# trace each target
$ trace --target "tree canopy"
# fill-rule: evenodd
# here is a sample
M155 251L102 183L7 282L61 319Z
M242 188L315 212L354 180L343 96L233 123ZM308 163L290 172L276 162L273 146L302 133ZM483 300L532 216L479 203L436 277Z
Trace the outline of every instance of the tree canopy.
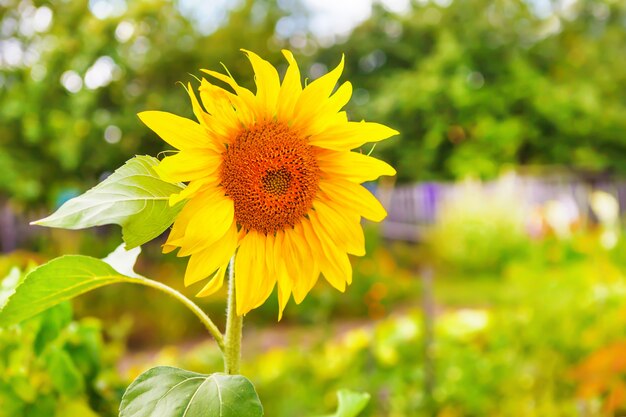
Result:
M341 42L325 47L307 30L291 36L276 32L281 19L300 13L298 23L306 25L306 8L298 1L247 0L229 12L219 28L208 34L182 14L177 4L165 0L114 2L4 0L0 13L1 42L0 73L0 193L29 204L55 204L64 194L87 189L135 154L156 154L165 147L135 116L142 110L157 109L192 117L187 96L178 81L191 83L200 68L219 69L222 61L233 75L252 88L251 70L238 49L248 48L279 64L281 47L291 48L303 63L303 74L310 79L320 75L320 70L336 65L342 53L346 54L346 78L354 84L354 97L348 107L351 118L378 121L400 130L400 137L373 150L396 166L400 181L458 178L470 174L488 178L497 175L503 166L557 164L597 172L626 173L626 71L626 3L610 0L575 1L541 9L542 2L515 0L415 1L407 13L395 14L376 3L370 17ZM108 6L97 13L97 2Z

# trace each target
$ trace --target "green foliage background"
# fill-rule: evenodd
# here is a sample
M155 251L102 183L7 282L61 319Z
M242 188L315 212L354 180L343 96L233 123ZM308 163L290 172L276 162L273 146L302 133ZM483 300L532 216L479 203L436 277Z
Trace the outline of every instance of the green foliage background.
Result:
M0 23L4 54L0 69L0 194L31 205L38 203L56 204L68 194L83 192L134 154L156 154L165 147L135 116L140 110L159 109L191 117L188 98L176 81L191 81L200 68L220 69L220 61L245 85L252 86L251 71L239 48L252 49L285 69L279 51L283 46L294 50L308 78L318 77L320 69L335 66L342 51L348 60L345 78L352 81L356 91L349 108L352 119L366 118L389 124L401 132L401 136L375 150L397 167L400 181L461 177L470 174L491 178L505 165L561 164L584 170L625 172L626 97L622 93L626 87L626 55L622 49L626 41L626 4L613 0L597 0L558 4L513 0L455 0L451 2L414 2L410 12L394 15L376 2L371 16L349 36L327 47L307 30L307 10L300 1L249 0L232 3L230 7L199 3L196 10L183 3L162 0L112 1L60 1L3 0L0 10ZM115 65L109 85L69 93L60 82L65 71L74 71L82 78L100 57L109 57ZM26 21L44 6L53 12L50 26L38 32ZM116 5L118 13L99 19L91 11L100 3ZM104 141L105 130L112 125L121 130L121 140L115 144ZM214 32L202 15L217 15L223 11L225 18ZM296 23L292 32L275 30L280 20ZM22 58L16 62L14 44L21 44Z
M88 417L108 417L117 416L117 404L126 384L114 366L124 352L123 332L116 331L114 326L105 331L101 322L93 318L73 319L73 309L69 303L64 302L19 324L0 328L0 417L57 417L74 415ZM0 305L5 305L6 300L26 275L15 266L0 282ZM8 260L0 258L0 264L4 264ZM0 274L4 273L3 269L0 265Z
M401 135L373 150L397 168L399 181L455 179L471 174L485 178L496 176L503 166L562 165L586 172L626 172L626 3L618 0L551 2L512 0L413 1L410 12L395 15L376 3L371 17L347 36L329 44L307 31L307 10L299 0L240 0L231 6L220 26L213 29L202 16L216 13L217 2L194 9L166 0L0 0L0 201L9 199L13 207L31 209L44 205L47 213L69 196L87 190L135 154L155 155L168 148L136 118L136 112L155 109L192 117L187 95L177 81L193 81L200 68L219 69L222 61L242 84L253 87L250 66L238 48L252 49L285 70L280 48L292 48L309 80L335 65L346 53L346 75L356 89L348 108L351 118L379 121L400 130ZM373 325L330 340L335 331L320 325L331 317L379 319L402 303L417 304L416 249L412 247L389 254L384 243L368 239L370 257L355 262L355 285L342 297L321 284L301 306L287 309L284 323L312 323L324 333L307 342L313 354L303 353L302 345L254 350L244 372L253 378L270 415L293 415L293 409L330 410L335 404L334 389L348 386L373 393L368 415L445 415L508 415L536 403L529 416L575 415L577 382L570 375L575 366L600 347L624 339L624 243L610 252L586 241L529 243L510 233L508 222L485 232L485 225L495 223L488 210L466 210L463 216L449 215L459 223L435 230L432 236L435 256L453 267L437 285L438 304L456 309L490 310L488 326L469 335L453 333L465 324L437 327L436 390L430 398L424 394L421 315L405 312ZM108 353L97 321L72 321L67 305L24 326L0 331L0 396L10 397L13 415L23 414L40 395L44 415L69 415L67 403L111 415L121 393L113 363L121 352ZM136 346L149 345L165 340L176 342L198 331L185 312L141 291L127 289L77 301L78 316L95 311L109 323L120 319L122 307L135 314ZM138 265L149 276L180 286L183 264L172 256L160 258L158 244L147 248L148 258L160 261ZM47 252L102 252L119 244L99 235L80 236L66 231L53 231L64 246ZM174 364L213 372L221 366L215 352L204 350L196 357L175 349ZM91 67L103 56L114 64L110 83L90 90L83 82ZM276 306L269 303L250 318L250 324L275 322ZM224 294L201 302L214 317L222 313ZM51 26L34 30L33 19L40 10L52 11ZM71 70L81 79L82 88L72 94L61 83ZM92 10L103 1L120 9L104 19L96 17ZM88 366L66 360L78 347L93 357ZM100 374L111 380L106 391L97 390ZM120 141L104 139L109 132L121 132ZM24 362L37 372L20 374ZM589 403L599 411L604 397ZM399 267L398 252L410 260Z

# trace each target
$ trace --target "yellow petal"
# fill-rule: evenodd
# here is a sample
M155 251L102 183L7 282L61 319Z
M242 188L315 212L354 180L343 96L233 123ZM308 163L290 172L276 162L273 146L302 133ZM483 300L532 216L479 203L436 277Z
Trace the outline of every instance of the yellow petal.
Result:
M228 266L228 262L219 268L211 278L209 282L195 295L198 297L204 297L209 296L213 294L219 290L223 285L225 273Z
M346 282L351 283L351 269L348 257L342 243L344 240L337 240L337 236L328 232L327 228L321 223L318 212L310 212L309 217L312 228L318 238L323 253L328 261L326 266L322 268L322 271L326 270L325 275L330 284L343 291Z
M305 239L304 230L302 224L298 224L291 230L287 230L285 234L290 239L290 245L293 256L287 259L291 262L296 263L287 268L296 271L292 277L294 299L299 305L315 284L319 275L318 256L314 255L309 242ZM306 222L304 219L301 223Z
M257 307L263 303L270 295L275 283L276 277L269 274L266 261L267 251L265 236L253 231L249 231L242 240L235 259L235 275L237 314L244 315L252 309Z
M347 255L345 252L337 251L335 245L330 245L329 252L325 261L321 266L323 275L332 286L341 292L345 291L346 284L350 284L352 281L352 268Z
M204 106L211 115L211 130L224 139L229 139L234 133L240 129L243 123L247 124L251 122L247 119L242 120L240 116L246 110L244 105L241 104L241 99L232 93L212 84L203 78L199 90L201 99ZM237 107L240 111L235 111Z
M176 218L173 225L166 242L162 247L163 253L168 253L181 246L180 245L175 243L183 238L187 227L190 220L193 215L193 212L188 210L187 211L183 209ZM191 187L187 187L184 191Z
M236 249L238 241L238 233L236 224L233 222L230 228L223 237L204 249L192 254L188 263L184 279L185 286L191 285L204 279L223 265L227 263L234 253Z
M288 286L291 284L291 280L288 276L286 267L283 261L281 261L276 272L277 279L278 285L278 322L282 319L284 310L290 298L291 294L291 288Z
M207 177L198 180L194 180L190 181L186 188L179 193L170 195L169 202L170 206L174 206L183 200L192 198L199 192L204 188L207 188L211 186L216 187L220 181L215 177Z
M352 84L348 81L344 82L326 102L325 107L327 107L329 112L335 113L342 109L349 101L352 95Z
M275 251L275 236L271 234L266 235L261 235L261 243L264 247L264 251L263 256L265 260L265 265L267 273L267 277L272 277L273 280L276 280L276 260L274 255ZM262 285L263 289L267 287L267 281Z
M177 246L166 243L162 245L162 253L166 254L170 253L179 247Z
M214 115L222 113L228 107L224 105L227 104L232 105L230 97L234 95L233 94L211 83L203 78L200 85L199 90L200 95L203 105L209 114Z
M235 257L235 281L236 311L239 316L243 315L252 309L251 297L251 281L255 272L253 266L256 262L255 258L256 254L255 248L251 244L253 239L251 234L246 234L241 241Z
M268 61L264 60L254 53L248 50L242 49L250 61L255 74L255 82L257 89L256 97L259 101L261 108L266 110L268 118L272 118L276 112L276 106L280 88L280 82L278 73L274 67Z
M331 97L320 102L312 102L307 106L309 110L304 114L293 122L294 129L302 131L305 136L309 136L319 134L329 127L337 124L343 122L342 115L337 114L348 102L352 94L352 86L350 82L344 82Z
M365 255L364 235L360 223L360 217L356 215L350 216L349 212L345 213L341 210L337 210L321 200L315 200L314 205L315 211L309 214L313 228L323 228L331 240L337 244L337 246L346 251L357 256L361 256Z
M276 274L278 289L278 307L279 305L278 319L280 322L285 307L290 297L292 288L292 281L288 274L283 255L284 245L284 231L277 231L274 242L274 269Z
M209 149L195 149L193 150L183 150L174 155L165 158L154 168L158 175L165 181L173 183L191 181L212 176L216 173L222 161L222 156L218 153Z
M331 71L315 80L304 88L296 106L296 112L299 117L310 111L310 105L321 106L324 102L331 95L343 71L344 65L344 56L342 55L341 61L337 67Z
M288 123L291 122L297 101L302 91L301 76L299 68L291 52L287 50L283 50L282 52L289 64L280 88L277 107L277 115L279 120L284 121Z
M186 225L186 221L179 215L175 221L170 232L166 241L162 246L162 253L169 253L173 251L180 246L172 243L172 242L178 240L183 237Z
M352 269L347 254L339 249L327 236L324 231L314 228L311 222L306 220L301 222L304 232L303 234L312 249L317 255L321 272L329 283L339 291L344 292L346 282L351 282ZM297 300L294 292L294 299Z
M328 178L337 177L344 178L357 183L374 180L383 175L392 176L396 174L395 169L385 162L375 158L356 152L337 151L327 150L320 150L317 155L317 160L320 168Z
M249 90L243 87L239 86L235 80L232 77L215 71L203 69L201 71L229 85L233 89L237 96L238 96L246 106L238 105L237 109L243 111L245 107L251 112L256 115L258 113L258 109L257 100L254 94Z
M344 209L357 212L361 216L373 221L378 222L384 219L387 215L386 211L380 202L366 189L362 186L345 180L333 179L331 180L324 180L320 181L320 188L329 199L340 204Z
M208 127L211 124L209 115L205 113L202 109L194 92L193 91L191 83L188 83L188 85L184 87L188 94L190 98L192 105L193 112L197 119L204 127Z
M258 270L259 277L257 289L254 294L253 308L256 308L263 304L271 294L276 283L276 276L275 272L270 270L269 267L268 258L273 256L273 246L271 249L269 245L271 237L261 234L257 234L257 243L258 257L260 264Z
M172 146L178 149L205 148L210 148L214 146L203 126L193 121L170 113L159 111L146 111L137 114L141 121L168 143Z
M309 143L314 146L341 151L354 149L368 142L377 142L398 134L399 132L384 125L370 122L348 122L335 125L309 138Z
M362 256L358 253L364 252L365 248L365 239L361 222L361 216L350 211L342 210L341 204L325 198L322 196L323 203L333 210L340 217L344 220L346 229L345 228L345 233L349 236L348 240L355 246L348 246L347 250L348 252L357 256ZM356 253L351 251L356 249Z
M237 95L241 97L245 96L250 97L254 97L254 94L249 90L243 87L239 86L237 82L231 76L227 75L211 70L201 69L201 71L225 83L231 87Z
M189 221L185 231L184 237L170 243L183 247L183 251L179 252L179 256L186 256L208 247L222 237L232 225L234 220L234 205L232 200L224 195L221 187L201 191L193 199L189 200L179 215L189 216Z

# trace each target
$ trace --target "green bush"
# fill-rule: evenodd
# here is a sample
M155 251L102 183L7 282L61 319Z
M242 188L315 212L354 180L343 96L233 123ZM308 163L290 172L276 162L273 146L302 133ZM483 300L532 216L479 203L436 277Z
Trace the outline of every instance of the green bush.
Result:
M261 339L256 331L249 331L243 371L255 384L269 416L320 415L335 407L335 389L342 387L371 393L372 399L363 417L475 417L517 416L522 417L577 417L582 406L590 417L605 417L600 408L602 398L583 398L578 396L580 382L574 376L576 369L589 355L626 337L622 319L626 310L626 277L621 264L615 261L617 254L602 249L597 234L576 235L569 241L546 240L530 245L526 253L503 263L501 273L492 272L492 278L483 281L477 294L468 294L476 288L469 278L449 280L445 275L438 276L434 283L438 309L435 321L434 350L434 389L430 398L425 390L424 341L423 315L416 308L406 309L374 322L353 321L332 325L285 326L279 332L266 334ZM216 348L211 344L187 350L168 348L155 360L200 371L213 371L221 366ZM446 300L451 291L466 295L465 302L452 308ZM617 369L615 378L626 378ZM149 367L143 363L135 373ZM387 283L391 288L395 284L391 278Z
M119 377L115 365L123 351L123 340L104 342L104 333L101 323L94 319L73 320L72 306L68 303L63 303L21 324L0 329L0 416L15 417L66 417L70 416L93 417L117 417L117 407L125 386ZM14 267L7 277L2 280L0 290L0 306L4 303L23 276L18 269Z
M444 267L449 267L471 271L498 272L507 261L522 256L530 240L525 230L523 204L515 194L515 189L505 176L493 190L478 182L465 182L454 196L444 201L443 206L438 215L437 222L427 234L427 242L437 263Z

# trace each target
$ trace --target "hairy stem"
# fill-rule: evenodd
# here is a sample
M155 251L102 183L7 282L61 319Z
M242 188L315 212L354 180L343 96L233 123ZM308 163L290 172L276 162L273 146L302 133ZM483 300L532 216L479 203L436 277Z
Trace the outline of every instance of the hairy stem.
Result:
M218 346L223 353L225 351L224 338L217 326L213 322L206 314L203 310L192 301L176 290L162 283L143 277L135 277L131 278L128 278L128 282L146 286L159 290L173 297L182 303L194 313L203 324L216 341Z
M225 339L224 359L225 373L233 375L239 373L241 354L243 316L238 316L236 309L236 294L234 270L234 261L235 257L233 256L230 261L229 272L228 302L227 307L227 317Z

